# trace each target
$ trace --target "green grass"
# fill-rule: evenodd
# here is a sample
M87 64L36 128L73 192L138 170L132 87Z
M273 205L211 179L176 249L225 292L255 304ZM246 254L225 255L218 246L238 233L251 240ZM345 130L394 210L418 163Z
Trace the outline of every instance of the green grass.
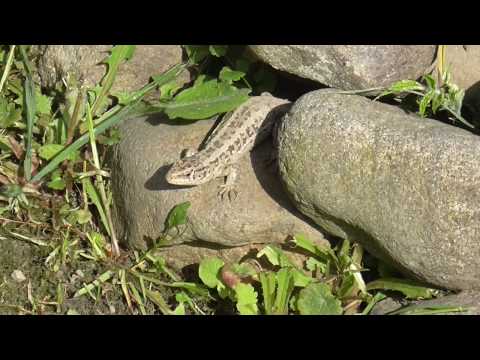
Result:
M150 249L142 253L120 248L112 224L109 172L105 165L105 149L119 141L114 127L126 118L160 112L177 121L184 119L200 120L233 110L252 95L274 91L277 81L275 74L265 66L250 58L240 46L208 45L204 46L184 45L190 59L161 74L152 74L152 81L140 89L127 93L112 94L111 89L123 64L135 55L135 45L116 45L106 58L107 72L100 83L88 89L71 76L62 88L48 93L34 81L36 69L28 46L0 45L0 238L10 251L32 251L38 258L32 271L37 277L19 285L18 297L6 284L0 284L0 299L10 299L10 303L0 302L0 309L27 314L61 313L66 314L109 312L116 308L117 313L178 315L187 314L213 314L221 304L229 306L233 314L368 314L376 303L392 292L410 299L430 298L436 295L436 291L397 276L374 263L370 269L364 269L364 250L357 244L341 243L334 250L318 248L307 239L295 234L287 245L294 245L308 254L302 267L297 267L280 247L268 245L258 252L256 260L238 264L225 264L218 258L205 259L199 266L198 280L182 278L167 266L158 250L182 232L188 215L189 202L177 205L165 220L165 230ZM470 125L460 114L463 93L451 83L447 71L441 70L439 80L426 76L423 83L404 81L379 91L381 97L407 93L417 98L418 114L431 116L443 111L454 119ZM177 83L177 77L188 68L196 74L195 81L186 88ZM158 102L145 102L145 95L160 89ZM5 258L3 268L13 271L18 264L15 259Z

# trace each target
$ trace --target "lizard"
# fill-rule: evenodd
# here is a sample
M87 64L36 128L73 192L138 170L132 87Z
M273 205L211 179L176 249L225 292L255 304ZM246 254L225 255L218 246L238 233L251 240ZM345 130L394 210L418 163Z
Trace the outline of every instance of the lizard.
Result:
M175 162L166 174L166 181L173 185L185 185L194 186L203 184L219 177L225 177L225 182L220 187L219 195L223 198L226 193L231 201L232 192L236 197L235 183L238 173L236 162L265 140L272 133L274 125L277 119L288 111L291 105L289 100L277 98L268 93L263 93L259 96L253 96L233 111L226 114L213 131L199 151L187 150L184 157Z

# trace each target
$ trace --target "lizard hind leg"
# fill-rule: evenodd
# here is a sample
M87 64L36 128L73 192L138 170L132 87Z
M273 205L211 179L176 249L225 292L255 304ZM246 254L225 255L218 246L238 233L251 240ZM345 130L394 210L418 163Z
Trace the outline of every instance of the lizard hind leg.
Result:
M236 189L235 184L238 177L238 169L235 165L231 165L225 169L225 183L220 186L220 190L218 194L222 201L224 200L225 196L228 196L229 201L231 201L236 199L238 195L238 191Z

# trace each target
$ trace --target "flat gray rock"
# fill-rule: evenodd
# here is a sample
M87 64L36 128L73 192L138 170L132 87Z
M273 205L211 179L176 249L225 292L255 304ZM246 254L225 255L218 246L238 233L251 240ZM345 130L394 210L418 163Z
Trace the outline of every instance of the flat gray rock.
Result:
M480 288L480 138L464 130L429 119L424 119L406 113L398 107L375 102L361 96L336 94L329 90L319 90L305 95L296 102L279 128L279 163L281 176L287 191L299 210L312 219L330 234L359 242L374 255L393 265L407 275L434 285L454 290Z
M452 307L456 308L461 307L465 311L454 311L441 313L441 315L480 315L480 293L475 291L463 291L458 294L443 296L436 299L412 302L408 304L409 310L412 310L430 307ZM371 315L385 315L397 310L402 309L403 305L389 298L376 304L371 313Z
M305 78L317 81L322 84L340 89L349 90L365 89L375 87L387 86L397 81L405 79L418 79L433 62L436 46L432 45L249 45L250 49L262 60L276 69Z
M147 118L128 119L119 127L123 138L114 148L110 158L114 204L114 221L119 238L130 245L142 248L146 247L145 238L158 238L162 233L167 215L174 206L185 201L191 201L191 206L188 212L189 219L187 229L177 242L198 245L198 241L210 248L234 247L261 243L283 243L289 235L302 233L322 245L329 246L328 242L316 228L309 224L310 220L298 212L283 192L278 173L274 166L266 164L271 156L272 147L270 139L240 161L237 187L238 195L232 202L226 198L222 201L218 196L219 186L223 183L223 179L216 179L206 184L194 187L183 187L168 184L165 179L166 173L173 162L179 159L182 151L187 148L198 148L214 124L213 120L204 120L192 123L186 122L182 124L158 116ZM196 255L184 255L183 257L193 259Z

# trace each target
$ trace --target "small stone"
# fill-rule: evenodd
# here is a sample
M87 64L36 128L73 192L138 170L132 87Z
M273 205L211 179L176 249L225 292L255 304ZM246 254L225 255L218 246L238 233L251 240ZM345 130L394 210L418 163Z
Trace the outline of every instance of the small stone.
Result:
M84 274L82 270L78 269L75 271L75 274L77 274L79 278L83 278L84 276Z
M11 275L12 279L17 282L20 283L26 280L26 278L22 271L18 270L14 270Z

